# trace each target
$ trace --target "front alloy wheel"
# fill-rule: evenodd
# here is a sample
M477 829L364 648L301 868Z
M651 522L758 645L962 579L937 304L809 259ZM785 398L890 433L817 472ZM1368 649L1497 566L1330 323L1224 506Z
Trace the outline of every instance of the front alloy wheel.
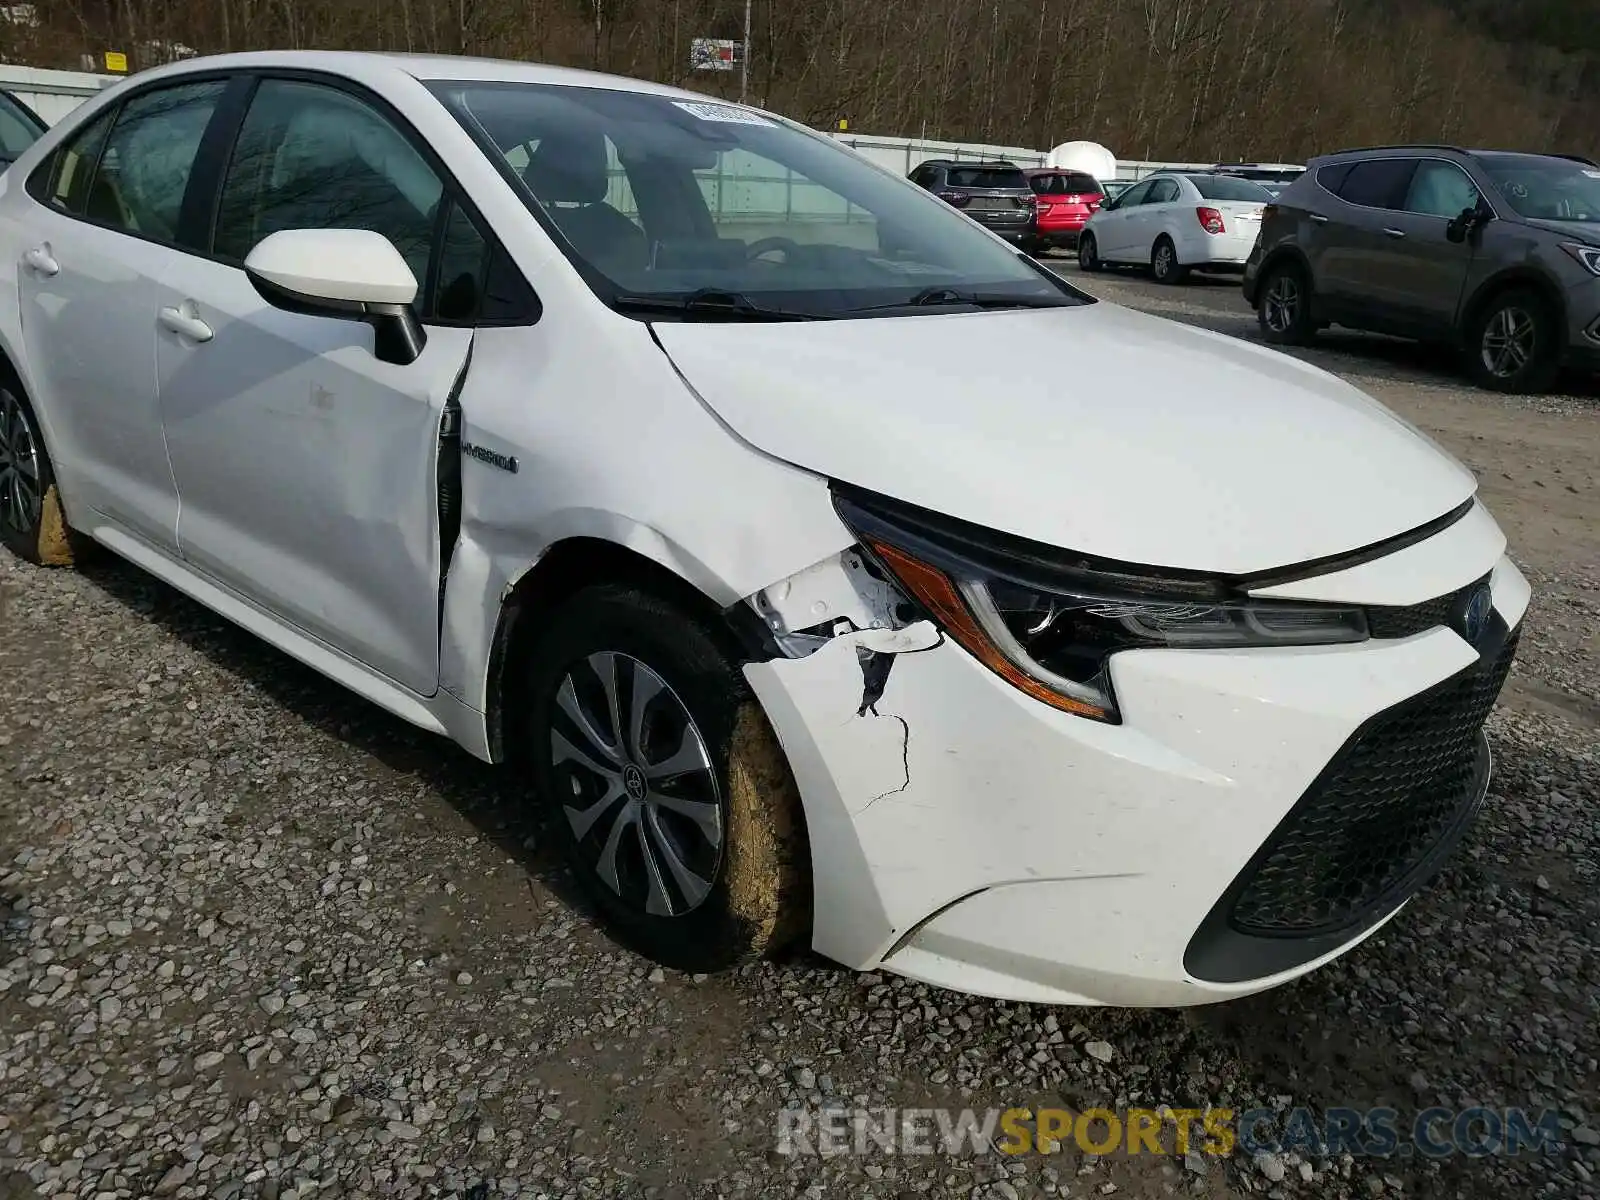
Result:
M507 747L531 769L532 781L573 873L614 937L662 964L686 971L714 971L774 953L805 931L809 918L809 850L798 790L775 734L743 677L741 652L714 614L627 583L600 583L580 590L553 612L542 614L537 628L516 652L521 682L510 695L522 713L524 736Z
M1539 294L1528 290L1513 290L1492 300L1480 313L1467 339L1468 367L1479 385L1502 392L1535 393L1547 390L1559 373L1560 357L1556 320L1550 307Z
M654 670L629 654L605 651L590 655L566 674L556 691L557 718L550 731L552 765L568 792L562 799L564 816L592 871L622 902L651 915L668 917L689 912L705 902L720 864L723 836L719 791L704 737L681 698Z

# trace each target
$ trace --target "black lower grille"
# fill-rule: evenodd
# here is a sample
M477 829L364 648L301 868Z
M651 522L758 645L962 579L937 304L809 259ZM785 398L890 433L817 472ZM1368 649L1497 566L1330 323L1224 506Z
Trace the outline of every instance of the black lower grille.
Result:
M1447 853L1482 793L1489 755L1480 731L1508 674L1520 631L1507 635L1499 652L1430 690L1374 717L1358 731L1286 816L1235 884L1227 921L1238 933L1270 937L1314 937L1354 928L1392 908Z

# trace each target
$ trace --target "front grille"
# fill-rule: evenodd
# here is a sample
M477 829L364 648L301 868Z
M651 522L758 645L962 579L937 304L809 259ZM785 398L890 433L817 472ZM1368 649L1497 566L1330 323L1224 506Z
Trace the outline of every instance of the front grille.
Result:
M1374 639L1397 639L1409 637L1437 627L1448 625L1452 616L1470 593L1487 579L1487 575L1481 579L1445 595L1410 606L1368 606L1367 613L1369 632Z
M1239 933L1261 937L1312 937L1356 928L1395 906L1450 850L1481 796L1489 764L1481 729L1508 674L1521 630L1511 632L1496 656L1371 719L1351 739L1286 816L1236 883L1227 923Z

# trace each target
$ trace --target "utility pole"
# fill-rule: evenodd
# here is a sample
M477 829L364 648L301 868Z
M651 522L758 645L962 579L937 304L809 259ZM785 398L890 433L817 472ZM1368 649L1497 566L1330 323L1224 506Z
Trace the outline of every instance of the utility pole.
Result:
M751 45L752 0L745 0L744 11L743 44L741 59L741 75L740 102L745 103L747 94Z

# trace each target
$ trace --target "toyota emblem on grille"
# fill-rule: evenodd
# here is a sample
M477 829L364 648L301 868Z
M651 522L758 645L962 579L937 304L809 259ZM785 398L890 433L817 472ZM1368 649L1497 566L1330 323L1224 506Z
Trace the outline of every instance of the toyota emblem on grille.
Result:
M1475 645L1482 636L1487 627L1492 609L1492 597L1489 585L1485 582L1479 585L1468 594L1461 606L1458 619L1458 631L1470 643Z

